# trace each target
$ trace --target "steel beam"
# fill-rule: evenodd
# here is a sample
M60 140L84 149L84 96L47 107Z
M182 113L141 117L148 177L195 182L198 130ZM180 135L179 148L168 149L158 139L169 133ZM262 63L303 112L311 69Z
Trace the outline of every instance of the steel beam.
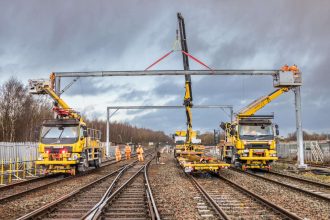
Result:
M185 106L181 105L175 105L171 106L110 106L106 108L108 109L170 109L185 108ZM227 108L231 109L234 107L231 105L193 105L192 109L193 108Z
M111 111L111 109L116 109L115 113L116 112L120 109L176 109L185 108L185 106L181 105L174 105L170 106L108 106L107 109L107 113L106 140L106 153L109 158L110 154L110 149L111 145L110 138L110 120L113 115L110 115ZM231 120L233 117L233 106L231 105L195 105L191 108L221 108L219 109L229 108L230 110L230 116Z
M169 76L192 75L224 75L231 76L235 75L240 76L252 75L267 76L272 76L278 74L280 70L212 70L186 70L188 71L182 70L151 70L149 71L97 71L75 72L54 72L56 78L61 77L92 77L125 76Z

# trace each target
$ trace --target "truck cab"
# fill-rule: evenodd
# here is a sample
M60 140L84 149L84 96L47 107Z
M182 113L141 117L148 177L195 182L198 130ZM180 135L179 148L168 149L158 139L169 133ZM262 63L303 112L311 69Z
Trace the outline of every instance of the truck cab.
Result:
M272 162L278 159L276 152L276 137L279 133L278 126L273 124L273 116L252 116L250 117L242 118L233 123L224 123L220 126L225 130L227 139L225 142L226 144L222 148L222 155L224 160L229 163L233 163L234 165L243 169L244 170L248 168L264 168L269 169Z
M36 163L43 169L45 173L69 173L74 175L76 171L84 171L89 167L99 167L101 163L101 159L102 155L101 150L100 134L95 130L87 128L85 124L76 119L50 119L43 122L41 129L39 143L39 158Z

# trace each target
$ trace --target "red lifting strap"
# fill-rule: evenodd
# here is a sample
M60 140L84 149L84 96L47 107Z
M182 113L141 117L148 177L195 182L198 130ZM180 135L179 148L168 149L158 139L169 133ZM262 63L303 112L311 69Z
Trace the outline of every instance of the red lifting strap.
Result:
M168 56L175 51L173 50L171 50L171 51L167 53L163 56L153 63L148 67L143 71L146 71L155 65Z
M199 60L195 57L188 53L182 50L181 52L198 63L202 65L213 72L213 69L212 69L204 63L203 62ZM154 66L168 56L175 51L173 50L170 51L160 58L153 63L144 70L145 71L149 70L150 68Z
M213 71L213 69L212 69L204 63L193 56L186 52L182 50L182 54L183 53L192 59L205 67L210 70Z

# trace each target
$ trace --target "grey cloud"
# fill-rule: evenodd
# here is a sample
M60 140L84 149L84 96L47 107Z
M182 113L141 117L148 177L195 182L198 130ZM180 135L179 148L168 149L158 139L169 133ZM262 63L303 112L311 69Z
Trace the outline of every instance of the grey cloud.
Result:
M78 95L87 96L94 96L107 93L114 93L119 90L123 90L129 88L129 84L119 85L107 83L102 80L98 79L94 79L78 78L76 82L65 91L65 95L66 94L70 96ZM64 89L66 85L68 85L74 79L69 79L65 80L62 80L61 85L62 89Z
M189 52L209 64L212 68L233 69L247 68L252 69L269 69L278 68L285 64L297 64L303 72L304 84L302 88L303 125L306 130L329 131L328 115L330 87L329 61L330 57L329 30L330 18L328 1L303 1L299 0L285 1L179 1L100 1L94 2L82 1L78 4L74 1L0 1L0 81L11 75L16 75L23 80L34 77L47 78L50 71L117 70L142 69L166 52L170 50L175 37L176 19L176 12L180 10L185 18L188 41ZM193 77L194 104L233 104L236 111L243 107L242 100L249 102L272 91L272 83L270 78L248 77ZM153 90L148 92L134 88L118 86L102 79L94 80L82 80L68 90L67 95L83 95L87 97L115 91L118 95L116 101L138 101L150 105L159 99L173 98L172 104L182 104L184 92L184 81L181 77L165 78L160 77ZM185 119L184 110L174 110L179 113L156 111L142 117L136 117L132 122L148 127L169 131L176 127L184 126ZM262 112L275 112L277 121L285 133L293 130L295 124L292 92L283 96L265 108ZM227 119L216 111L193 110L194 125L201 129L215 127L219 121ZM175 53L154 68L156 69L182 69L181 56ZM191 60L191 69L204 69Z

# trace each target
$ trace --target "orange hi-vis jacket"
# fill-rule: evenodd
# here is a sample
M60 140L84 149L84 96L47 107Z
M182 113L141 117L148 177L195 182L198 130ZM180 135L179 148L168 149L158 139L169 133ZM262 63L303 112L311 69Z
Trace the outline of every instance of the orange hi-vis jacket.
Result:
M125 153L131 153L131 147L127 145L126 145L125 149Z
M121 155L121 152L119 148L120 147L116 148L115 154L117 155Z
M144 151L142 147L138 147L136 151L138 154L143 154L144 152Z

